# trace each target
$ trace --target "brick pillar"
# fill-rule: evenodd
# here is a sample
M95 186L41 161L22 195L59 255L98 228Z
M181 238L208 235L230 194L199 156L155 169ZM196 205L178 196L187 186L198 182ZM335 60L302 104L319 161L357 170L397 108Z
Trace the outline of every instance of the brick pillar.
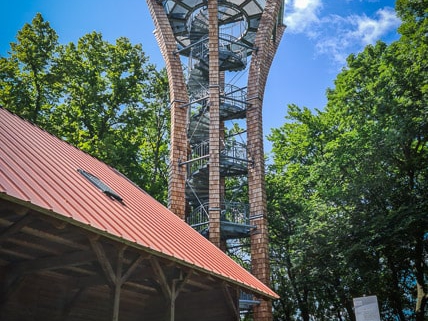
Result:
M281 0L267 1L265 9L262 15L254 44L258 51L253 54L250 66L247 90L249 107L247 111L247 140L249 153L253 163L249 170L248 176L250 209L250 216L255 218L250 222L256 226L256 231L251 236L251 255L252 273L266 285L270 285L269 244L265 182L265 171L263 141L262 112L264 92L267 78L271 64L284 30L284 26L277 24L278 13L281 8ZM262 300L260 305L254 307L254 321L271 321L273 317L272 314L272 305L270 301L266 300Z
M210 220L209 225L209 240L218 247L220 247L220 217L221 205L220 201L221 191L220 186L221 182L220 173L220 114L219 110L220 98L220 80L218 44L219 31L218 30L218 0L208 0L209 34L209 102L210 114L209 137L209 149L210 153L209 164L209 216Z
M155 0L147 0L148 7L155 25L155 36L165 62L169 81L171 120L171 140L169 178L168 190L169 200L169 209L181 218L185 219L185 188L186 170L185 166L179 166L179 161L187 161L187 152L188 148L186 128L187 128L187 109L180 107L189 101L180 58L173 53L176 49L176 41L166 14L162 5Z
M250 222L257 227L256 231L251 236L251 259L252 273L260 280L269 286L270 283L269 249L268 240L268 232L265 184L263 142L262 119L262 101L256 98L249 101L251 105L247 113L247 137L249 150L253 164L250 168L248 175L248 180L250 207L250 217L257 217ZM260 305L256 306L254 310L254 320L259 321L268 321L272 320L271 302L263 300Z

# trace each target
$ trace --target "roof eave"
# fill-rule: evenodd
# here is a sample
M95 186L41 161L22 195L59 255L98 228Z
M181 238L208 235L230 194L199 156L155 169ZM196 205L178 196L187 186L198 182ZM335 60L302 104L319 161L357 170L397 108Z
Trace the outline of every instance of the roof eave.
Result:
M167 259L184 266L217 278L239 287L239 288L247 290L257 296L258 295L266 299L274 300L280 298L277 294L271 290L266 292L234 279L229 278L214 271L206 269L187 261L157 250L109 233L99 229L90 225L84 224L72 218L34 204L32 202L23 200L10 195L3 191L0 191L0 199L2 199L30 209L53 218L66 222L96 234L135 248L156 256Z

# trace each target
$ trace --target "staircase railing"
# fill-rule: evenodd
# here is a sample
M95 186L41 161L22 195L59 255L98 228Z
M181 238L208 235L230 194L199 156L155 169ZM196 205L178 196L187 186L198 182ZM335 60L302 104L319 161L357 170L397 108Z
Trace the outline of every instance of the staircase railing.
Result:
M225 120L240 118L244 118L248 104L246 100L247 96L246 87L241 88L230 84L226 84L220 96L220 116Z
M236 164L244 162L248 162L247 153L247 148L246 144L238 142L234 140L228 140L224 141L224 146L221 150L220 154L220 158L222 158L227 161L230 162L236 163Z
M203 233L204 231L208 231L209 223L209 217L208 210L209 206L208 203L203 203L205 204L202 204L192 211L190 215L186 218L187 223L200 233Z
M250 215L249 208L249 204L245 203L237 202L224 202L221 213L221 221L225 221L237 224L250 225L250 221L249 217Z
M247 168L249 161L247 157L247 149L245 144L232 140L227 141L222 141L223 145L220 152L220 165L223 175L233 175L234 172L238 170L240 172ZM180 163L180 165L188 164L188 176L190 177L201 170L206 168L209 162L209 140L206 140L196 145L192 146L190 160Z
M194 173L202 168L206 166L209 161L209 140L206 140L192 147L191 153L191 157L192 161L189 167L189 173L190 175Z
M224 222L228 222L236 224L245 225L250 225L250 217L249 204L245 203L237 202L223 202L221 205L221 216L220 220ZM209 203L204 203L194 209L187 218L187 223L200 232L208 227L209 223Z

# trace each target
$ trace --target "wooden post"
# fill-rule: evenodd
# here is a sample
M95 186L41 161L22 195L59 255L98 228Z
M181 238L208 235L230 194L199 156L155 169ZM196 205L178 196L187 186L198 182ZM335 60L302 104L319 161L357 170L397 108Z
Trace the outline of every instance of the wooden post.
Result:
M122 277L123 259L125 247L121 247L118 252L117 264L115 281L114 288L113 309L113 316L112 320L114 321L118 321L119 319L120 302L121 288L123 283L122 282Z
M96 238L90 237L90 241L92 249L95 253L104 273L106 278L109 285L112 290L112 321L119 321L120 302L121 288L123 284L126 279L122 275L124 253L126 246L122 246L118 249L118 253L116 271L114 271L112 266L106 253L101 243ZM129 277L130 273L126 273L127 277ZM130 266L135 269L134 265Z

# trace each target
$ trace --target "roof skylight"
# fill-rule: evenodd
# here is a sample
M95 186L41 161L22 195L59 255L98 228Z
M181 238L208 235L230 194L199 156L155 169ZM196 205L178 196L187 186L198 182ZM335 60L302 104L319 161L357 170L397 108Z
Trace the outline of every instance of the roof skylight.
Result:
M81 169L76 170L95 186L105 194L111 198L112 198L122 203L123 203L123 199L114 191L97 177Z

